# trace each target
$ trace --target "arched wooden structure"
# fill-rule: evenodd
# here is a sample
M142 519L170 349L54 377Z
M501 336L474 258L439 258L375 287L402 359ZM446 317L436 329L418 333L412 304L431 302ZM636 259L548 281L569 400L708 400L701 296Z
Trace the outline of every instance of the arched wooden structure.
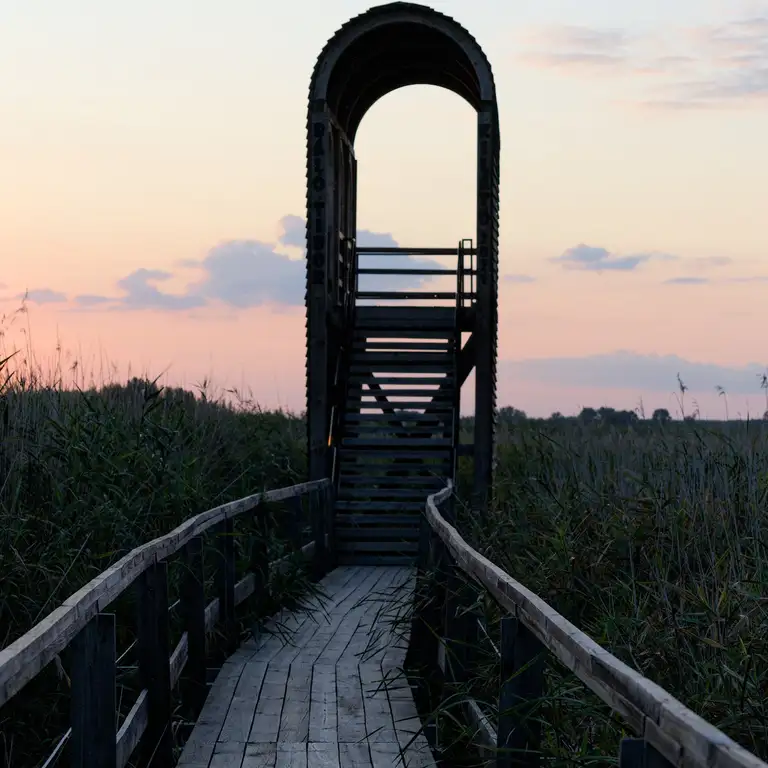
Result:
M307 407L310 479L332 477L337 490L336 516L341 562L389 562L415 553L416 527L425 489L454 474L458 452L460 387L474 369L475 375L474 485L476 509L488 504L492 478L496 396L499 176L500 135L494 80L489 62L475 39L453 19L424 6L400 2L374 7L345 24L323 48L314 70L309 92L307 158ZM356 246L356 164L353 141L363 116L378 99L394 90L412 84L430 84L453 90L477 110L477 230L474 243L465 241L453 248L382 249L391 253L418 255L456 255L455 267L438 272L457 276L454 292L362 291L357 287L359 274L404 274L404 269L364 269L359 256L384 251ZM435 275L435 270L410 271L406 274ZM411 409L406 423L397 408ZM392 400L398 390L406 400ZM433 306L424 306L424 299L434 299Z

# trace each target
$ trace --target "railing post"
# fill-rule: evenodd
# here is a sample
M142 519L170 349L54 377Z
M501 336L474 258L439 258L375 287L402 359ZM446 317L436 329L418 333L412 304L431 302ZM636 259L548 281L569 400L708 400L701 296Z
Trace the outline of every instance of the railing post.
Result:
M260 617L264 606L268 603L269 593L269 579L270 575L269 568L268 543L269 531L269 515L266 508L262 508L261 512L256 519L256 534L252 539L250 550L250 557L249 570L254 576L254 597Z
M181 610L184 630L187 634L187 661L184 671L184 688L195 715L200 713L207 694L207 660L205 614L205 589L203 547L202 537L196 536L189 541L184 549L184 571L181 583Z
M474 607L476 595L474 589L458 566L451 564L447 579L445 624L446 628L446 649L447 659L446 670L449 681L457 686L469 683L476 661L476 651L479 640L478 614Z
M70 751L72 768L116 768L116 733L117 729L116 698L116 626L114 614L99 613L93 617L75 637L71 645L71 722L72 730Z
M290 550L294 552L298 551L302 547L301 532L301 522L303 518L303 500L302 496L294 496L287 500L286 508L286 524L283 528L283 533L290 544Z
M540 764L540 748L541 727L534 715L538 700L542 698L544 681L544 647L523 623L514 617L504 617L501 621L501 682L498 707L497 752L497 768L509 768L514 765L535 768Z
M623 738L620 744L619 759L619 768L672 768L673 764L652 745L641 738Z
M235 614L235 592L236 572L233 519L229 518L224 520L216 529L216 549L219 556L215 575L216 589L219 600L219 619L225 639L225 645L227 656L237 650L238 640L238 627Z
M148 691L148 716L147 725L142 741L143 763L152 765L167 768L173 765L173 742L171 728L171 706L167 566L165 562L157 562L144 571L137 581L138 595L138 662L140 686Z
M326 567L326 550L325 543L324 506L319 496L318 490L314 489L309 494L310 513L312 525L312 533L315 544L313 562L313 574L316 579L320 578L324 575Z
M334 517L335 509L334 488L332 480L324 489L323 498L324 510L325 528L327 535L327 541L326 562L329 569L335 567L337 554L336 550L335 529L335 521Z

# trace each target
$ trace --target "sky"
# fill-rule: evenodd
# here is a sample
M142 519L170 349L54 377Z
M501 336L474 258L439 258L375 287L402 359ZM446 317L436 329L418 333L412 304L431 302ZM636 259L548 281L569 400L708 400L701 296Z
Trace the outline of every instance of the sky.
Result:
M74 365L98 379L140 373L189 387L204 381L246 392L263 407L304 408L303 234L307 89L314 61L325 42L343 22L371 6L355 0L256 2L242 0L106 3L89 0L5 0L0 8L0 344L6 352L18 348L44 368ZM761 415L768 405L759 381L768 361L763 336L768 322L768 155L768 2L709 0L541 0L523 5L502 0L434 0L431 6L454 17L478 39L495 70L502 134L499 348L499 402L536 415L577 412L584 406L680 410L675 396L678 372L704 417L722 418L727 398L731 416ZM450 246L475 234L475 114L457 95L434 87L412 86L383 97L364 118L357 138L359 242L408 246ZM26 314L14 314L26 293ZM471 381L463 403L471 410Z

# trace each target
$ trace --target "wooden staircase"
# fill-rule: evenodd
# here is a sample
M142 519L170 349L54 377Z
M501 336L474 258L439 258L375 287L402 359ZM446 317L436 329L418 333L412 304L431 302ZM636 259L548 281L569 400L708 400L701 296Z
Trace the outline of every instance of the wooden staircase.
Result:
M339 565L378 565L412 563L417 553L421 514L428 495L443 487L447 479L454 479L459 435L458 363L461 340L458 312L473 296L462 288L465 276L473 276L474 269L464 269L461 245L458 252L424 248L419 254L426 255L426 251L458 255L458 264L451 269L437 270L357 269L358 274L395 275L451 275L457 278L457 291L356 291L356 300L395 302L395 306L364 306L356 302L348 348L345 395L336 431L335 458L336 499L334 521ZM454 306L422 306L413 303L427 300ZM403 249L387 249L393 253L403 253Z

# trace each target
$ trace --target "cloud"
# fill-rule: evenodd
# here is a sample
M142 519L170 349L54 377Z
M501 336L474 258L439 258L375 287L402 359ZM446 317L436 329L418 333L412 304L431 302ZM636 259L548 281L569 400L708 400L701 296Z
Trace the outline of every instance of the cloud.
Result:
M709 284L710 280L708 278L692 276L681 276L679 277L671 278L664 281L664 284L687 285L698 285Z
M63 303L67 301L67 296L61 292L46 288L30 290L15 297L18 299L24 299L31 302L39 304L59 303Z
M763 105L768 98L768 5L763 4L761 10L751 15L735 15L721 23L681 29L659 27L644 35L631 35L622 30L554 25L538 27L528 37L529 47L520 57L524 64L557 70L570 74L610 74L634 78L648 89L629 100L650 108L669 110L709 109L736 106Z
M503 276L503 281L511 283L519 283L523 284L532 283L536 281L535 277L525 274L508 274Z
M733 394L760 394L760 377L766 370L764 365L753 362L739 368L686 360L676 355L645 355L627 351L617 351L611 353L580 357L547 358L500 362L499 377L510 376L519 379L577 387L622 388L642 392L670 392L677 389L677 373L692 392L708 392L718 385Z
M188 285L183 294L166 293L154 284L170 280L175 275L165 270L139 268L116 283L123 295L113 297L93 294L75 296L75 303L82 308L188 310L219 302L235 308L245 308L265 305L304 306L306 263L304 258L292 258L280 250L280 246L305 248L305 222L300 216L286 215L280 221L281 232L277 244L255 240L235 240L222 242L210 249L203 259L185 259L178 263L180 267L196 269L202 272L200 279ZM389 291L420 287L432 278L422 275L362 275L359 282L360 289ZM371 254L361 257L361 266L375 268L432 269L444 266L435 260L406 256ZM358 230L357 241L361 246L389 248L399 246L392 234Z
M282 233L278 238L278 242L285 246L299 247L304 249L306 242L306 226L305 219L299 216L290 214L281 218L279 223L282 229Z
M633 271L640 265L655 257L667 260L676 258L665 254L640 253L623 256L618 256L601 247L590 246L585 244L580 244L566 250L559 256L552 258L552 262L561 264L565 269L601 272L606 271Z

